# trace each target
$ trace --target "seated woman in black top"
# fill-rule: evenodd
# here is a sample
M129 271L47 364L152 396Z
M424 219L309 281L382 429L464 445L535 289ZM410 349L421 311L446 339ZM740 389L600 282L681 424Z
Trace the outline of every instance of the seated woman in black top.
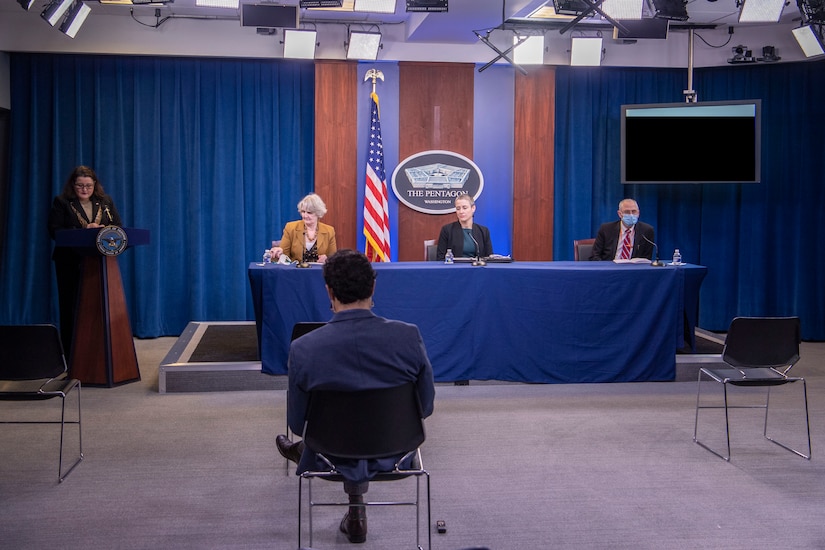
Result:
M473 222L473 218L476 208L473 198L468 194L461 194L456 197L455 202L456 213L458 221L444 225L441 229L438 241L437 260L444 261L447 249L452 249L454 257L483 258L491 255L493 251L488 228Z

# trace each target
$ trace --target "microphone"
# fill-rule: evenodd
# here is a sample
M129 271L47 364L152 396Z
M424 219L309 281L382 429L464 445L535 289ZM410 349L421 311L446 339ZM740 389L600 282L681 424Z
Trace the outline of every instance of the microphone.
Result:
M480 258L480 247L477 241L474 237L472 233L472 228L470 234L470 236L475 245L476 253L476 257L472 264L474 266L486 266L486 261Z
M658 249L657 244L652 241L643 234L642 235L643 238L654 247L654 254L655 260L649 265L656 267L661 267L665 265L664 263L659 260Z
M104 209L108 217L110 222L113 222L113 218L110 212L108 205L104 207Z

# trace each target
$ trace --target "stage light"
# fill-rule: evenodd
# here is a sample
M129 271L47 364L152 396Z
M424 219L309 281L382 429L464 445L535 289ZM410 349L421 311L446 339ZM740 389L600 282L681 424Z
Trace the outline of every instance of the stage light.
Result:
M643 0L604 0L600 8L609 16L618 20L638 20L642 19Z
M406 0L406 12L448 12L448 0Z
M349 41L347 44L347 59L372 60L377 59L377 55L381 44L381 33L352 31L349 36Z
M602 54L602 38L578 37L573 37L571 51L571 66L600 66Z
M83 2L77 2L68 13L59 30L71 38L74 38L86 19L91 10L89 6Z
M578 16L587 13L591 16L594 14L591 6L582 0L553 0L553 4L555 12L558 15Z
M18 0L18 2L24 10L28 11L35 2L35 0Z
M798 5L800 13L802 14L805 22L809 24L817 24L821 25L825 24L825 1L821 0L798 0Z
M284 29L284 58L295 59L314 59L316 46L317 31L311 30L306 30Z
M760 22L771 23L779 22L785 4L785 0L742 0L739 17L739 23L756 23Z
M342 7L343 0L300 0L298 5L302 8L338 8Z
M518 65L541 65L544 61L544 35L526 37L522 36L514 36L513 62Z
M239 0L196 0L196 6L201 7L223 8L230 9L239 9Z
M388 13L395 13L396 5L396 0L355 0L353 10L357 12Z
M687 21L689 17L686 8L687 4L686 0L653 0L654 12L654 18L682 21Z
M51 26L55 26L62 18L72 4L74 0L53 0L44 10L41 14L41 18L48 22Z
M806 25L792 30L793 35L806 57L813 57L825 54L825 48L822 39L814 28L810 25Z

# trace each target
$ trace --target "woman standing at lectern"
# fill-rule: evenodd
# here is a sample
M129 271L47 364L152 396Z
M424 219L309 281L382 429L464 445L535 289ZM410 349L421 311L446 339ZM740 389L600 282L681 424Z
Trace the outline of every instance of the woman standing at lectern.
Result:
M94 170L86 166L78 166L69 175L60 195L55 197L48 217L48 228L50 236L54 239L58 231L65 229L96 228L112 225L122 225L120 216L111 198L105 194L102 186ZM57 275L61 338L66 356L70 358L75 313L80 282L82 256L69 247L55 247L52 257Z

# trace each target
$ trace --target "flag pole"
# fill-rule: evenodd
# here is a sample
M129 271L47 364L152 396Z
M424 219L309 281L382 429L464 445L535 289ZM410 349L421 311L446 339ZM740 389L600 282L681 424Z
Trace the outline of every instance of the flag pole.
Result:
M375 262L390 262L390 247L388 197L381 131L379 108L379 100L376 90L377 80L385 80L382 71L372 68L367 71L364 77L364 81L372 80L372 91L370 95L370 127L368 133L368 141L364 201L364 222L363 232L366 240L365 253L369 260Z

